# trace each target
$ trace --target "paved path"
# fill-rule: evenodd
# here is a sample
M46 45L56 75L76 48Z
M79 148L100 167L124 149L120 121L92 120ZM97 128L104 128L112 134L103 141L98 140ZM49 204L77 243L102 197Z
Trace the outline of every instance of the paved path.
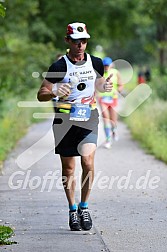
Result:
M153 156L145 154L140 148L137 143L133 141L127 128L123 123L119 123L120 140L113 145L111 150L104 149L101 145L104 140L104 136L102 125L100 123L98 148L96 153L95 164L96 168L94 188L90 197L90 207L94 225L93 229L89 231L73 232L69 231L68 224L68 207L64 192L61 187L60 170L60 161L58 156L53 154L53 150L49 152L53 147L52 134L47 134L47 141L39 142L36 146L36 142L46 135L51 126L51 121L48 121L32 126L28 133L19 143L17 147L11 154L4 164L3 176L0 176L0 224L10 225L15 228L16 236L12 239L19 242L15 245L0 247L0 251L29 252L29 251L44 252L55 252L60 251L67 252L83 252L87 251L94 252L106 251L121 252L146 252L150 251L159 252L167 252L167 165L155 159ZM24 166L24 157L29 164L38 158L39 153L43 153L43 157L29 168ZM29 149L19 161L20 168L14 160L28 148L34 144L34 150ZM77 165L76 178L78 179L81 170L79 162L79 158L77 158ZM46 180L47 175L53 176L55 171L55 181ZM79 202L79 186L77 186L77 199Z

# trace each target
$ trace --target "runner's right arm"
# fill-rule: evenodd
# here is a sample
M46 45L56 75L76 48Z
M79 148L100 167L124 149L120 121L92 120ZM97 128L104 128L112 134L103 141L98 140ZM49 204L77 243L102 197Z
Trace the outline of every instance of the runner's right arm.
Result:
M68 90L60 88L61 87L60 85L56 92L53 93L52 88L53 90L53 84L56 83L60 82L63 78L64 74L66 70L65 60L62 58L56 62L53 63L49 68L46 76L42 83L37 95L37 99L40 101L48 101L52 99L57 96L67 95L65 94L68 93L69 89ZM64 84L65 83L62 83L62 88Z
M53 84L45 79L44 79L40 88L38 92L37 97L39 101L48 101L54 98L55 97L60 96L58 97L64 96L68 96L70 93L70 86L71 88L70 84L66 83L61 83L61 84L56 91L53 92Z
M45 79L44 79L40 88L37 94L37 99L40 101L48 101L55 97L57 97L53 94L52 90L53 84Z

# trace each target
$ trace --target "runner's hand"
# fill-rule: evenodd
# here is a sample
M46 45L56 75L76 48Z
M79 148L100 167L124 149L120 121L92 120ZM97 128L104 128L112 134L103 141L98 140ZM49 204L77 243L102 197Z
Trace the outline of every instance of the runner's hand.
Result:
M108 78L107 76L106 83L104 85L104 89L107 93L108 92L112 91L113 85L112 81L111 80L111 79L113 75L114 74L110 74Z
M57 88L53 89L52 90L53 94L56 96L62 97L63 96L68 96L71 92L71 88L70 90L71 86L69 83L63 83L56 89Z

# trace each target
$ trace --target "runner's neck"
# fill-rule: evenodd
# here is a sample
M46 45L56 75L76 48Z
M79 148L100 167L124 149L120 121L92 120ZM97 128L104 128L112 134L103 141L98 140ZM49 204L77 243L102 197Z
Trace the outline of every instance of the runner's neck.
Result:
M80 55L75 55L69 52L68 55L68 56L71 60L75 62L82 61L84 60L84 53Z

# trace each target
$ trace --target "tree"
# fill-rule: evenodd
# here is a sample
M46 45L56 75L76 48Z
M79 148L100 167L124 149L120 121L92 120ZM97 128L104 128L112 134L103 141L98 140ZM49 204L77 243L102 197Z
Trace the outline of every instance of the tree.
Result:
M52 55L56 54L55 49L52 43L43 43L38 40L32 40L30 35L33 28L30 25L30 20L36 17L38 12L38 0L31 0L27 1L21 0L7 0L6 3L7 10L5 19L0 19L0 67L1 71L0 76L0 103L2 103L6 98L10 99L10 97L16 96L25 97L30 90L36 86L37 80L32 78L32 72L39 72L41 77L42 72L47 70L48 64L51 64ZM46 46L47 48L47 54L46 51Z
M159 53L159 63L160 71L163 75L165 72L166 55L167 43L167 25L166 27L167 21L167 17L166 4L167 4L166 0L144 0L143 3L143 9L147 12L149 16L153 21L156 27L156 34L157 46Z
M0 3L0 15L1 17L5 17L5 13L6 9L3 5L3 4ZM0 2L4 2L2 0Z

